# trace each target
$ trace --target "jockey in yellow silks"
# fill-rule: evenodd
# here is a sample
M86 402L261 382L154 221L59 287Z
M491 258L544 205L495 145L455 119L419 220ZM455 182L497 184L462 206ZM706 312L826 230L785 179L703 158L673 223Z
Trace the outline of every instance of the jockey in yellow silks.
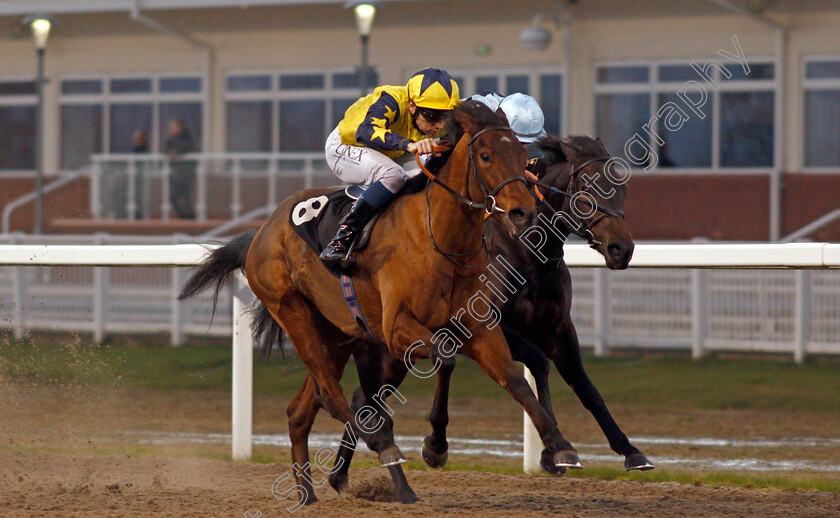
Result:
M327 164L342 182L368 186L364 193L353 205L350 211L341 221L336 235L320 255L321 259L330 264L337 264L347 257L349 249L356 236L370 219L387 205L408 179L421 171L412 159L414 154L427 154L433 151L433 137L441 136L444 114L455 107L459 100L459 89L457 84L445 70L428 68L415 73L405 86L380 86L371 94L361 98L348 108L344 117L328 138L325 147Z

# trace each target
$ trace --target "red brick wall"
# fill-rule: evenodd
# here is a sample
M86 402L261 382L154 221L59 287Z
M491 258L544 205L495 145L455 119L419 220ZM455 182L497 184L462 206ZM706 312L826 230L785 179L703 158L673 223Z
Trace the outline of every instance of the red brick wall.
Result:
M44 220L45 224L51 220L62 217L70 217L77 218L90 217L89 208L89 183L87 179L80 179L44 196ZM5 208L6 204L34 190L36 186L34 179L0 179L0 208ZM11 222L12 231L32 232L34 228L35 216L35 205L34 201L19 208L12 213ZM55 180L55 178L46 178L44 183L47 184Z
M715 240L739 240L766 241L769 236L769 182L767 176L741 176L719 175L697 176L644 176L636 173L629 182L625 209L628 223L636 239L643 240L680 240L703 237Z
M782 207L783 215L782 234L787 235L831 211L840 208L840 175L830 174L823 175L809 174L784 174L783 179L783 190ZM836 242L840 241L840 220L835 222L815 232L809 236L811 240L818 241Z

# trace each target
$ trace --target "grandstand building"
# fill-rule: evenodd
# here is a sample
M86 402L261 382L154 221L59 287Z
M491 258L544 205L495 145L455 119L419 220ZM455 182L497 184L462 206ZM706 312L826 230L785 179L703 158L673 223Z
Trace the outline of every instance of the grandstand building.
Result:
M323 142L366 84L403 84L413 71L430 65L447 69L459 80L463 97L489 88L503 93L526 92L541 101L549 133L601 136L610 151L633 165L625 211L638 240L779 240L839 207L840 175L840 3L829 0L539 0L518 3L505 0L386 0L379 3L369 41L370 72L360 75L361 45L353 11L345 2L321 0L0 0L0 206L4 206L4 231L33 231L34 203L14 202L35 189L38 157L37 55L25 16L50 14L55 20L46 44L43 107L43 172L46 182L44 221L46 232L201 233L234 218L258 222L261 207L274 204L297 188L337 183L323 162ZM179 221L170 213L166 177L172 170L164 149L170 120L183 119L194 141L196 220ZM840 222L835 220L803 237L815 240L840 240ZM147 134L148 147L136 153L132 135L139 130Z

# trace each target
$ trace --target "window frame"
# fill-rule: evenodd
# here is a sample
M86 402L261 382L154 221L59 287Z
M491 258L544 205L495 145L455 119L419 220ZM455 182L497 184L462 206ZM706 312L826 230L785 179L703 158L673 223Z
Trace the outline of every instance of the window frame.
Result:
M208 78L205 71L162 71L160 72L145 72L90 74L74 74L62 75L58 80L58 123L60 128L62 107L70 105L93 104L102 105L102 147L101 154L109 154L111 135L111 106L123 104L136 104L147 103L152 105L152 115L148 137L150 152L156 149L161 152L166 136L160 134L160 104L175 102L199 103L201 107L201 134L200 149L204 150L208 149L210 127L208 117ZM196 92L161 92L160 83L162 78L200 78L200 90ZM111 93L111 81L121 79L149 79L152 83L150 92L125 93ZM101 81L103 92L90 94L66 94L61 92L62 82L78 80ZM58 146L59 164L59 173L63 174L73 170L64 168L60 159L63 141L59 130Z
M9 82L31 82L36 84L36 92L32 94L16 95L0 95L0 106L7 107L35 107L36 119L35 124L37 133L37 110L38 106L37 83L37 78L33 76L21 75L4 75L0 77L0 82L4 83ZM0 175L4 178L30 178L37 173L37 156L32 159L36 166L31 169L0 169Z
M800 61L800 91L799 100L802 114L800 119L801 151L798 164L800 172L812 174L835 174L840 173L840 166L806 166L807 139L807 95L809 91L840 91L840 77L827 79L807 79L807 67L809 63L824 61L832 61L840 63L840 54L810 54L803 57Z
M540 76L547 75L555 75L560 77L560 98L558 102L559 111L556 115L559 122L560 137L568 133L568 128L564 127L567 123L563 116L563 110L569 108L564 105L564 91L567 87L565 69L562 65L548 66L476 68L457 68L447 69L451 76L455 78L463 77L463 84L459 83L460 95L462 99L478 93L475 88L475 82L477 77L495 76L499 81L500 85L506 77L522 75L527 76L530 90L528 94L536 99L541 107L544 103L539 92L540 84ZM416 69L406 73L406 81L416 71Z
M315 68L285 68L231 69L225 72L223 83L224 93L223 99L224 109L224 134L223 139L225 152L228 152L230 142L227 125L230 102L270 102L271 108L271 149L264 152L277 153L287 153L291 151L280 151L280 103L284 101L315 100L323 101L325 105L324 128L324 140L335 129L331 121L337 116L333 112L333 101L341 99L351 98L355 100L361 97L360 87L340 88L333 87L334 75L358 73L357 69L350 67L319 67ZM280 77L285 75L322 75L324 79L324 88L302 89L280 89ZM228 85L230 77L255 76L266 75L270 77L270 88L266 90L242 91L229 91ZM378 74L379 70L374 68L373 72ZM300 151L304 153L311 153L314 151ZM371 90L378 85L370 85Z
M658 165L644 174L653 175L765 175L779 168L780 149L781 144L778 134L780 126L780 109L781 77L779 64L774 56L757 56L748 59L749 65L773 65L773 79L742 80L722 78L717 67L713 68L713 79L720 85L717 91L704 82L699 74L695 80L703 86L713 104L713 110L708 116L712 116L711 155L711 164L708 168L688 167L662 168ZM769 92L773 94L773 156L770 167L724 167L720 166L721 150L720 134L721 126L721 94L734 92ZM732 65L729 60L717 56L701 58L642 60L607 60L594 62L591 70L592 98L592 129L597 128L597 96L605 94L647 94L649 98L649 113L653 116L656 112L659 94L674 94L686 81L660 81L658 67L663 66L688 66L692 63L703 64L710 59L718 59L725 65ZM637 83L622 83L598 84L598 69L604 67L634 67L648 67L648 81ZM642 131L650 147L657 149L654 138ZM614 156L625 158L623 149L609 150ZM628 161L634 174L645 170ZM691 112L692 118L697 116Z

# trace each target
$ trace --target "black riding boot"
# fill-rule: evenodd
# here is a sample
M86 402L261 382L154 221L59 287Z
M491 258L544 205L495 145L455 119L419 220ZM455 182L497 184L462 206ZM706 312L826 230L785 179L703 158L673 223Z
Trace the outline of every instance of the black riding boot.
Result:
M338 231L330 243L320 254L320 259L329 265L337 265L343 261L347 255L350 248L358 234L378 211L376 208L362 198L360 198L352 206L350 212L343 217L339 224ZM352 263L352 258L348 257L348 263Z

